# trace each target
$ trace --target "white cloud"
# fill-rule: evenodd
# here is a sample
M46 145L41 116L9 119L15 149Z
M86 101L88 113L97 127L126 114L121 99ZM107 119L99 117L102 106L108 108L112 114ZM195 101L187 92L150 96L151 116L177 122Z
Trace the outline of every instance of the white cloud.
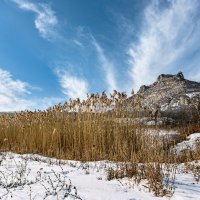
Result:
M36 87L31 86L27 83L20 80L17 80L12 77L11 73L7 71L0 68L0 112L17 111L28 109L30 110L39 109L45 109L52 105L57 104L63 100L59 98L50 97L40 98L36 98L34 99L31 95L31 99L30 97L31 93L30 90L34 89Z
M28 89L28 84L19 80L14 80L11 74L7 71L0 68L0 107L0 111L10 111L17 110L26 109L26 104L24 99L22 97L26 95L31 93L30 92Z
M103 49L101 47L97 41L96 41L94 37L92 37L92 41L93 45L95 48L98 55L99 60L102 66L104 73L105 73L106 81L108 85L108 91L111 92L114 90L118 89L115 76L115 68L112 62L110 62L104 53Z
M80 47L83 48L84 47L82 43L79 41L75 39L73 40L74 44L75 44Z
M88 93L88 85L87 81L83 79L76 76L71 75L70 73L64 70L56 69L56 73L58 77L59 82L62 89L63 94L64 94L68 97L73 99L78 98L82 99L86 98L86 94Z
M36 30L37 28L39 32L42 37L49 40L53 39L56 35L56 29L55 31L56 26L58 23L58 21L53 10L52 10L48 4L34 3L27 0L10 0L15 3L16 3L19 8L26 11L30 11L36 13L35 24Z
M180 70L177 65L187 56L188 58L191 52L200 47L199 43L200 29L200 21L196 17L197 12L199 9L199 2L195 0L188 1L188 0L172 0L167 2L168 5L164 7L161 5L161 1L153 1L146 9L144 15L144 19L138 41L131 44L128 50L130 57L129 64L130 62L130 70L129 72L132 79L134 88L137 89L143 84L148 84L154 81L158 74L163 73L169 73L173 70L176 69ZM193 60L191 57L189 59Z
M12 96L14 94L25 94L30 92L27 89L28 84L19 80L13 80L12 75L7 71L0 68L0 91L2 94L6 94L8 96Z

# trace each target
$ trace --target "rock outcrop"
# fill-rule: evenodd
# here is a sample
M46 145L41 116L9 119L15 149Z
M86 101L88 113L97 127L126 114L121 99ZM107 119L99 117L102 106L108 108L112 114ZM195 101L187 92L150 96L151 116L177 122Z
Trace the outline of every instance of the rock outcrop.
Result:
M175 75L167 74L162 74L158 76L157 80L153 84L146 86L145 85L141 86L138 92L130 98L134 101L135 105L136 103L137 105L140 100L140 105L151 110L158 108L162 111L166 111L180 109L187 109L200 103L200 83L192 81L185 79L183 74L184 73L180 72L179 73Z

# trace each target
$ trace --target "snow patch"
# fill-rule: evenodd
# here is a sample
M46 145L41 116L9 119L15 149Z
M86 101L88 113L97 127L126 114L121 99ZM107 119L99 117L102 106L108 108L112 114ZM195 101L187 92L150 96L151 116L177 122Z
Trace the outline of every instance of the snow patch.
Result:
M190 135L187 137L187 140L177 144L175 147L175 151L178 153L180 153L180 152L188 149L189 150L194 150L196 146L196 142L199 141L200 141L200 133L194 133Z

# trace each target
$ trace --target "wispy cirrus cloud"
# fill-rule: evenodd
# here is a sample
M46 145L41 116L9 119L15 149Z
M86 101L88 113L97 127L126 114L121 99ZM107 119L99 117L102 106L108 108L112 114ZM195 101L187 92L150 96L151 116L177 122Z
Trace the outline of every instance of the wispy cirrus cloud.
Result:
M7 71L0 68L0 111L6 111L21 110L26 109L26 105L25 100L23 97L28 94L30 94L30 92L28 89L28 83L18 80L13 79L12 75Z
M108 91L111 92L114 90L118 89L117 83L115 75L115 67L113 63L107 58L104 52L104 51L100 45L92 35L92 43L96 50L98 58L104 73L105 73L105 76L106 82L108 86Z
M57 68L55 71L56 74L58 78L58 80L62 89L62 93L68 97L69 98L75 99L78 98L82 99L86 98L87 92L88 94L89 86L86 80L77 76L73 75L69 72L66 70L61 69Z
M8 71L1 68L0 69L0 112L17 111L25 110L26 109L32 110L37 109L45 109L49 107L62 101L62 99L60 98L49 97L41 98L35 98L30 95L32 94L31 90L40 89L37 87L31 86L29 83L13 78L12 74Z
M79 47L83 48L84 46L83 45L79 40L75 39L73 40L74 44L75 44Z
M199 1L195 0L188 1L188 0L171 0L166 2L165 6L161 6L161 1L152 1L150 5L144 10L144 17L140 34L139 34L137 42L133 42L128 49L130 69L129 73L133 81L133 85L135 89L138 89L141 84L148 84L155 80L156 76L161 73L170 73L176 70L185 70L190 71L198 69L197 60L194 56L193 52L200 47L199 41L200 31L200 19L197 15L200 7ZM177 65L184 64L186 57L189 62L190 66L182 66L181 68Z
M58 23L57 17L56 17L55 13L48 4L37 3L32 1L26 0L9 0L17 4L18 7L23 10L32 12L36 14L35 21L34 20L36 29L39 31L39 32L42 37L49 40L54 39L56 36L56 26Z

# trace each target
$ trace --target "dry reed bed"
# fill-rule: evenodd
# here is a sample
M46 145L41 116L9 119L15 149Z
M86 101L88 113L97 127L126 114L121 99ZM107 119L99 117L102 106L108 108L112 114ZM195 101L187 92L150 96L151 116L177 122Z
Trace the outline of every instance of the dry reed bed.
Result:
M113 120L117 117L112 113L62 113L40 112L36 112L32 113L28 112L26 113L22 113L6 116L2 116L0 120L0 143L2 151L15 151L21 153L36 153L44 155L67 159L84 160L100 160L104 159L111 160L129 161L135 159L136 157L140 160L146 158L150 152L152 158L152 153L160 147L156 146L156 138L154 142L154 146L148 144L152 138L143 135L144 127L127 123L118 123Z
M123 122L117 123L115 113L63 113L41 112L25 113L20 113L13 115L1 116L0 121L0 145L1 151L14 151L20 153L36 153L48 156L52 156L65 159L86 160L106 160L129 161L139 160L141 162L146 162L156 160L160 161L165 160L170 157L168 149L173 145L185 139L190 133L190 128L183 128L178 130L183 132L174 138L166 138L160 142L160 137L153 137L143 133L148 131L148 127L141 124L134 124Z

